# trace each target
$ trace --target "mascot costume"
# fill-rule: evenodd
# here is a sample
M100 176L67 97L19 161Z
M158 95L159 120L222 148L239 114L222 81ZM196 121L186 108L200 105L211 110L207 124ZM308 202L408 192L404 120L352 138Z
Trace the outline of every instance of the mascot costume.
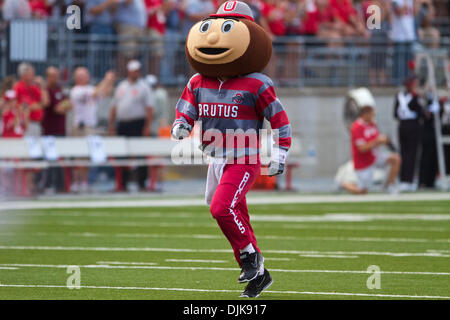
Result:
M274 135L275 142L268 170L270 177L283 173L286 159L291 143L291 127L286 113L275 93L274 87L270 78L261 73L271 59L272 45L270 37L254 20L252 12L248 5L239 1L228 1L221 6L217 13L194 25L190 31L186 40L186 55L191 67L198 72L189 81L176 107L176 118L171 131L174 138L180 140L189 136L196 120L201 126L201 148L208 158L209 162L206 191L206 201L210 206L210 212L231 245L236 259L242 270L238 279L238 283L248 283L241 297L255 298L273 282L269 272L264 267L264 259L259 248L251 225L246 202L246 194L251 188L260 173L259 140L259 132L263 127L264 118L270 122Z

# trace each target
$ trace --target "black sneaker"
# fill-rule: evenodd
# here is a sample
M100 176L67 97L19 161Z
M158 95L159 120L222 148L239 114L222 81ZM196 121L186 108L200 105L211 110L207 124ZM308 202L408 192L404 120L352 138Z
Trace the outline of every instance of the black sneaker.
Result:
M250 253L245 252L240 255L240 257L242 264L242 269L238 281L240 283L248 282L256 278L261 265L263 262L263 257L260 252L255 252L250 254Z
M250 281L244 291L240 296L240 297L249 298L258 298L262 292L263 291L270 287L273 283L273 281L267 269L264 269L264 274L256 277L254 280Z

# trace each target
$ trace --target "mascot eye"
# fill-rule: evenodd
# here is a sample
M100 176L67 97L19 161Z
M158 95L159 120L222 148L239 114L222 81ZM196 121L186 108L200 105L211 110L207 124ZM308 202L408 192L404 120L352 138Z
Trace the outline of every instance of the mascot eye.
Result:
M211 25L211 21L206 21L202 23L200 27L200 32L204 33L208 31Z
M225 22L224 23L222 26L222 31L223 33L227 33L231 31L234 25L234 22L229 20Z

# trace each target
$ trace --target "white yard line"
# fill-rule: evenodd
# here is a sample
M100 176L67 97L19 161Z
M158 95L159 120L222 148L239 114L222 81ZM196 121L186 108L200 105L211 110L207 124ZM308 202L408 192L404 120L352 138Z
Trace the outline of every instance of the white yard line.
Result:
M362 242L401 242L424 243L450 243L450 239L429 239L407 238L391 238L369 237L304 237L282 236L262 236L258 238L264 239L285 240L315 241L339 241Z
M201 249L179 248L166 248L144 247L136 248L138 247L86 247L64 246L6 246L0 246L0 250L33 250L56 251L115 251L150 252L186 252L195 253L199 252L208 253L228 253L233 252L229 249ZM304 251L296 250L264 250L264 253L285 254L292 254L296 255L305 254L314 254L361 255L372 255L381 256L404 257L430 257L449 258L450 254L445 254L438 252L412 252L408 253L402 252L388 252L366 251L312 251L302 250Z
M260 223L271 222L290 222L290 225L280 225L279 228L298 228L305 229L305 226L297 227L294 223L316 223L329 222L342 223L361 222L384 221L403 221L407 220L412 221L450 221L450 214L429 215L423 214L405 214L403 217L402 214L354 214L332 215L324 214L326 215L302 216L264 215L251 215L252 222ZM0 225L25 225L28 223L33 225L50 226L96 226L105 227L109 226L126 227L142 227L146 228L163 227L174 227L217 228L217 225L211 222L187 222L183 223L173 222L161 222L113 221L97 221L75 220L61 220L49 222L45 221L26 221L20 220L16 221L12 220L0 220ZM404 229L406 232L411 230ZM439 230L445 230L440 227Z
M97 264L104 265L140 265L147 266L157 265L157 263L151 262L130 262L112 261L98 261Z
M190 262L207 263L226 263L230 261L224 260L203 260L185 259L165 259L166 262Z
M250 195L247 202L250 204L284 204L307 203L354 203L377 202L414 201L437 201L450 200L450 193L418 193L416 194L402 194L394 196L382 194L373 194L362 196L338 195L315 195L311 196L297 195L268 195L264 196ZM9 201L3 202L1 210L24 209L42 209L46 208L50 209L67 208L99 208L120 207L124 208L137 207L173 207L196 206L205 206L204 199L175 199L163 200L151 199L116 200L112 199L108 201L107 200L93 201L80 199L80 201Z
M60 220L52 222L38 221L18 221L0 220L0 226L5 225L25 225L28 223L33 225L46 226L95 226L106 227L110 226L127 227L141 227L145 228L154 227L180 227L184 228L189 227L202 227L217 228L217 224L212 223L195 223L191 222L181 223L175 223L165 222L161 223L155 222L132 222L128 221L116 222L110 222L104 221L100 222L96 221L86 221L66 220L62 221Z
M342 213L330 214L329 213L318 215L252 215L250 219L254 222L279 222L302 223L309 222L313 223L320 222L361 222L384 221L450 221L450 214L396 214L384 213L380 214L366 213ZM75 220L63 220L59 219L58 221L46 222L48 221L31 221L30 223L34 225L52 225L75 226L111 226L134 227L158 227L162 226L173 227L216 227L215 223L199 223L189 222L183 223L130 221L97 221ZM16 221L15 220L0 220L0 225L22 225L27 223L22 220Z
M0 270L18 270L18 268L16 267L0 267Z
M101 238L105 237L109 238L113 237L140 238L167 238L198 239L223 239L223 235L197 234L152 234L150 233L146 234L134 233L136 234L129 233L125 234L121 233L107 234L109 233L57 233L37 232L35 233L27 233L27 236L34 236L51 237L49 236L65 237L69 236L74 237L88 237L86 238L97 237ZM259 236L258 239L279 240L308 241L339 241L362 242L400 242L423 243L450 243L450 239L434 239L412 238L393 238L371 237L307 237L285 236ZM18 233L8 232L0 232L0 236L14 236Z
M381 226L357 226L349 225L351 226L339 225L335 225L340 223L336 221L336 224L332 225L325 225L307 224L303 225L299 224L283 224L279 226L286 229L307 229L330 230L352 230L381 231L408 231L429 232L450 232L450 228L440 227L403 227Z
M332 255L314 254L301 254L300 257L313 258L332 258L343 259L347 259L358 258L358 256L354 255Z
M389 294L378 294L356 293L325 292L317 292L285 291L280 291L266 290L265 293L280 294L307 295L342 296L369 297L392 298L430 299L450 299L450 296L411 295ZM102 286L79 286L83 289L95 289L118 290L136 290L159 291L170 291L193 292L218 293L238 293L242 290L196 289L194 288L170 288L148 287L124 287ZM67 286L57 285L42 285L10 284L0 284L0 287L11 288L60 288L67 289Z
M187 267L175 266L160 266L138 265L118 265L96 264L94 265L77 265L81 268L100 269L145 269L168 270L188 270L195 271L199 270L222 271L237 271L241 270L240 268L224 267L214 267L192 266ZM293 273L331 273L354 274L372 274L364 270L306 270L284 269L272 269L271 267L270 272ZM450 272L425 272L403 271L380 271L381 274L411 275L413 275L450 276ZM42 264L18 264L13 263L9 264L0 264L0 266L24 268L66 268L74 265L64 265Z
M196 214L180 213L164 213L160 212L138 213L124 213L123 211L119 212L97 212L91 211L81 212L77 211L61 212L46 212L26 211L22 212L14 212L13 216L39 217L43 216L44 217L54 216L59 217L82 217L91 218L95 217L108 218L121 218L125 219L134 218L147 218L151 219L158 218L167 218L172 219L185 218L189 218L196 217ZM0 217L9 215L12 213L5 211L0 211Z
M166 234L144 233L115 233L111 234L107 233L75 232L62 233L52 232L36 232L32 233L27 233L26 236L36 236L49 237L53 236L58 237L88 237L86 238L95 237L105 237L109 238L113 237L124 238L172 238L207 239L222 239L225 237L221 235L201 234ZM0 232L0 236L16 236L19 234L16 232Z
M408 214L398 213L394 214L390 213L382 213L378 214L368 213L324 213L326 214L312 215L262 215L260 214L251 216L252 221L277 222L337 222L335 221L344 222L365 222L383 220L399 220L403 221L408 220L433 221L450 221L450 214Z

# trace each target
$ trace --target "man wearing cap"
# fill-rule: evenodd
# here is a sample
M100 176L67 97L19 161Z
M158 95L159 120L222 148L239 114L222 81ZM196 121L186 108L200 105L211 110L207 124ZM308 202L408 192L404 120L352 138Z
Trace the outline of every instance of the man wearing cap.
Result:
M150 136L152 131L153 111L153 95L151 90L145 80L141 79L141 63L136 60L131 60L127 65L127 78L120 83L115 91L110 112L109 125L109 134L129 137ZM145 183L147 176L147 167L138 167L137 171L139 188L145 191ZM124 169L122 183L122 188L126 190L129 177L129 171Z

